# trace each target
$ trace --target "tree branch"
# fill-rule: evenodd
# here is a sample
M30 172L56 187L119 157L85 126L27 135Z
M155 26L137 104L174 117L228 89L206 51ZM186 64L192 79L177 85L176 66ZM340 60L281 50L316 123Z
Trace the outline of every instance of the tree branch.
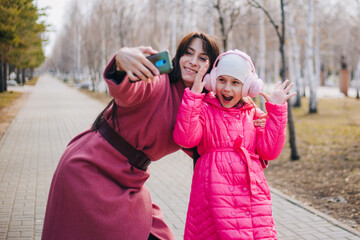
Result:
M253 7L261 9L265 14L268 18L275 29L276 32L278 37L281 42L283 41L283 37L280 33L278 27L278 26L273 20L270 15L268 11L264 9L264 7L256 0L248 0L249 5L253 6Z

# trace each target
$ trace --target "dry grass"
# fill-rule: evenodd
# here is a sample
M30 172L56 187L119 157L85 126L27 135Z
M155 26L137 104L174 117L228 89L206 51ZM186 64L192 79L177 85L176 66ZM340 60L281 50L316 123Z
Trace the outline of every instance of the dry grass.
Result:
M27 93L23 93L15 92L7 91L9 92L4 92L0 93L0 138L2 137L6 130L9 126L21 107L25 101L28 95Z
M348 98L341 99L318 99L318 114L308 114L308 103L307 99L303 99L301 108L294 108L293 114L295 121L296 139L298 152L301 158L300 160L293 162L289 160L290 153L288 142L280 156L276 161L270 163L270 167L266 171L267 179L271 186L275 187L283 192L296 198L321 211L333 216L333 217L350 225L360 231L360 100Z
M10 91L6 91L8 92L4 92L0 93L0 138L2 137L6 130L7 129L25 101L29 94L27 93L16 92ZM39 77L37 76L31 80L26 82L25 85L29 85L34 86L37 82Z
M36 84L38 80L39 76L36 76L34 77L30 80L26 82L25 81L25 85L29 85L33 86L36 85Z
M15 92L10 92L12 91L4 92L0 93L0 110L1 110L6 107L11 105L14 101L15 100L19 98L22 94L23 93Z

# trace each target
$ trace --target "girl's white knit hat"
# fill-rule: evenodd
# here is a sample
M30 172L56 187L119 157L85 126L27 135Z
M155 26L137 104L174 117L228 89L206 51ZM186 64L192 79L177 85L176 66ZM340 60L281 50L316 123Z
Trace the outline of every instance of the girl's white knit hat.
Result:
M242 97L250 96L251 97L256 97L260 92L263 86L263 80L259 79L256 73L255 68L252 62L250 57L245 53L236 49L234 50L230 50L218 56L213 65L213 69L209 72L211 73L205 75L203 80L205 83L205 88L209 91L215 91L216 87L216 80L219 76L223 75L227 75L235 78L242 82Z
M216 78L222 75L227 75L235 78L242 82L244 84L245 80L249 75L250 74L252 69L248 61L241 56L237 54L230 54L223 56L219 61L219 62L217 66Z

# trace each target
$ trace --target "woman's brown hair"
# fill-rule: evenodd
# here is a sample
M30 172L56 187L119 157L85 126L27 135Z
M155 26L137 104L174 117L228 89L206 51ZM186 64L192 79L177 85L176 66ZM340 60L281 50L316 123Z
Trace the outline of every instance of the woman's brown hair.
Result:
M202 32L191 32L184 37L178 46L176 54L172 60L173 67L173 71L169 73L170 82L176 82L181 81L182 77L181 74L180 63L180 59L187 51L189 46L196 37L202 40L204 52L208 55L209 59L209 68L207 72L208 73L211 71L213 64L220 53L219 40L216 36L212 35L208 35ZM193 156L193 160L194 168L197 160L200 156L197 150L197 147L192 148Z
M193 39L197 38L202 39L204 52L208 55L209 59L209 68L208 73L210 72L214 62L220 53L219 42L217 37L213 35L209 35L203 32L191 32L185 36L179 44L177 49L176 54L172 60L173 67L173 71L169 75L170 82L176 82L182 79L181 74L180 63L180 59L186 52Z

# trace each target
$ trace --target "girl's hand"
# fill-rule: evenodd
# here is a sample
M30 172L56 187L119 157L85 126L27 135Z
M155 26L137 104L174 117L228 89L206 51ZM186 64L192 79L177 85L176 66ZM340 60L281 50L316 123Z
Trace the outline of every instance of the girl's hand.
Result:
M158 69L146 58L144 54L154 54L158 53L150 47L145 47L141 46L139 47L129 48L125 47L120 49L116 54L115 61L116 59L116 67L118 71L125 71L127 74L130 80L135 81L142 80L148 82L152 81L156 76L160 74Z
M264 115L260 115L259 118L254 120L253 123L254 121L254 126L257 127L265 128L263 127L265 127L267 116L268 118L267 114L262 114Z
M205 64L202 66L198 72L193 84L191 91L195 92L200 93L202 92L205 85L205 81L204 83L202 80L208 69L209 61L207 60Z
M282 83L282 85L280 81L276 83L276 84L275 88L273 92L270 96L267 94L263 92L260 92L260 95L264 97L266 101L267 101L271 103L280 105L283 104L289 99L297 94L298 93L294 92L289 94L289 92L294 85L294 83L291 83L291 84L287 86L287 85L289 82L289 80L286 80Z

